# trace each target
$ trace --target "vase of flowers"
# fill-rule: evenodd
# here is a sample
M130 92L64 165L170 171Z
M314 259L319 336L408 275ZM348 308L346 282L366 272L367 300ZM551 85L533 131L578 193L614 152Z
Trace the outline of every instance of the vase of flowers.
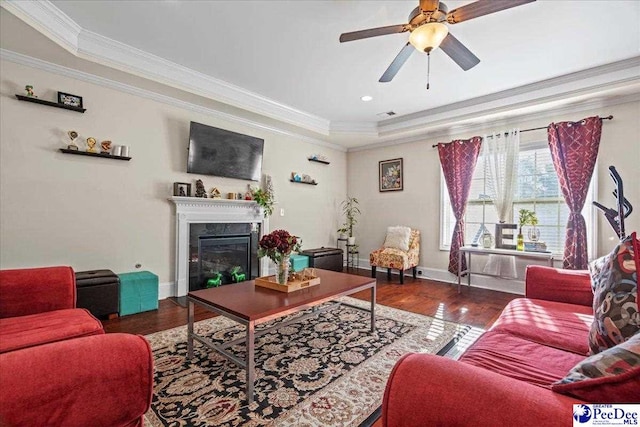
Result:
M288 277L290 255L294 251L299 251L301 242L300 238L291 234L285 230L276 230L262 237L259 243L258 254L259 257L267 256L277 265L277 272L276 276L278 284L286 285Z

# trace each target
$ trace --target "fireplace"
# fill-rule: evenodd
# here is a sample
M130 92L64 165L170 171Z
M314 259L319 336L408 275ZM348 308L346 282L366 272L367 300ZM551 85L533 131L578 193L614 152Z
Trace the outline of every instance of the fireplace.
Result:
M213 254L224 255L234 252L234 258L245 259L236 253L246 244L235 240L229 245L220 245L213 240L209 241L209 237L219 237L224 239L249 238L249 248L250 258L245 267L238 261L228 261L232 268L240 265L247 280L268 274L269 262L267 257L257 259L257 245L261 236L269 231L269 223L262 210L254 201L215 199L175 196L168 199L176 205L176 218L175 287L174 296L185 296L191 289L191 277L200 275L208 281L219 276L207 277L211 271L221 273L215 259L221 257ZM205 244L205 256L198 256L198 249L192 249L192 232L203 239L196 246ZM193 262L201 258L205 259L206 263L200 267L202 272L198 274ZM197 289L201 288L203 282L199 282ZM230 240L221 240L228 243Z
M216 287L253 279L258 276L257 248L260 234L258 224L238 223L203 223L190 225L189 264L189 292L210 287Z

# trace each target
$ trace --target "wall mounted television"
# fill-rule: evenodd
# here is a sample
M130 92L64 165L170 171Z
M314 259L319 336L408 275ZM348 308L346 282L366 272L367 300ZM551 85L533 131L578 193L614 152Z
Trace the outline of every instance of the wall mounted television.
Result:
M194 122L190 122L190 131L187 172L191 173L256 181L260 182L264 143L263 139L237 133Z

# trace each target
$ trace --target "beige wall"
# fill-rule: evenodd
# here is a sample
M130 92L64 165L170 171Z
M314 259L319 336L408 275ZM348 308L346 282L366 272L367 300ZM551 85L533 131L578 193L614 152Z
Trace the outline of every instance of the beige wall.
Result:
M186 174L189 122L194 121L262 138L265 142L263 173L272 175L278 203L270 222L271 229L284 228L302 237L305 248L333 245L339 219L334 208L346 195L346 153L302 141L297 138L222 119L7 61L0 63L1 82L0 113L0 268L54 265L70 265L77 270L106 268L118 272L133 271L136 263L158 274L161 283L174 282L174 205L166 199L171 196L173 182L193 182L198 178L202 178L208 191L214 185L224 192L246 192L248 181ZM67 145L66 132L71 129L78 131L82 142L89 136L130 147L132 160L128 162L67 155L57 151ZM24 84L33 84L39 98L54 100L58 90L83 96L86 113L82 114L15 100L14 93L23 93ZM299 185L288 182L291 171L309 174L319 182L318 186ZM329 166L308 162L306 157L315 153L327 155L331 162Z
M453 134L435 139L348 153L348 194L359 199L363 214L356 231L361 257L365 259L370 251L382 245L387 226L401 224L421 229L422 237L420 266L430 269L447 270L448 252L439 250L440 194L440 165L436 149L431 144L479 135L489 131L518 127L524 129L545 126L554 121L576 120L593 115L615 115L613 120L604 122L598 161L598 200L606 206L614 206L613 185L607 170L608 166L615 165L625 182L625 194L637 210L626 220L627 232L640 229L640 122L640 102L633 102L624 104L608 106L601 109L559 115L555 114L533 120L518 120L506 121L498 127L486 129L478 128L477 132L468 132L464 134ZM378 189L378 161L403 157L404 169L404 191L380 193ZM598 213L598 256L609 251L615 241L614 234L605 219ZM546 130L522 133L522 142L546 139Z

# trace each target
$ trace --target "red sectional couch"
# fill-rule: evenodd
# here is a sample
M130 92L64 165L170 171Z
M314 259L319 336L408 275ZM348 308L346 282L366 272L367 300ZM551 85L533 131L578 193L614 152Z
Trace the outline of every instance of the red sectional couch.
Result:
M551 391L552 383L561 379L579 362L589 355L588 336L593 317L591 281L588 271L570 271L530 265L526 274L526 298L516 299L509 303L495 324L485 333L456 361L438 356L421 354L408 354L398 361L388 380L382 408L382 418L384 426L465 426L469 425L518 426L572 426L573 404L584 401ZM637 402L640 398L640 380L635 371L630 387L604 393L610 402Z
M100 322L86 310L75 308L76 292L74 271L68 267L43 268L0 271L0 426L142 426L144 414L150 406L153 384L153 362L150 347L143 337L126 334L105 334Z

